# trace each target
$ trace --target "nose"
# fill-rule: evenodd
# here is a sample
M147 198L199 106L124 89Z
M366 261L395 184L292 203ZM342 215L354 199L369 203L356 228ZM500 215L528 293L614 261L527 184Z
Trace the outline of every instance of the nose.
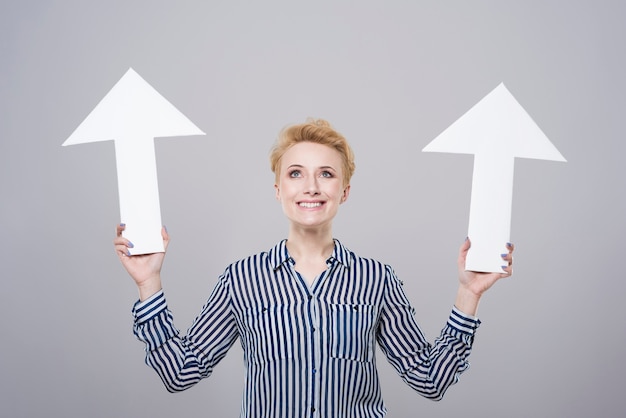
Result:
M319 190L318 178L315 176L310 176L307 181L305 191L306 194L312 195L316 195L320 193Z

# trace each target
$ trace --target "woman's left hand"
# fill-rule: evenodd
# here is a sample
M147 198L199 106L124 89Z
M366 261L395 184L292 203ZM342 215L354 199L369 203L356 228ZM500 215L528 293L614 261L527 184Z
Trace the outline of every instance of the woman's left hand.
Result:
M509 252L501 255L503 260L503 273L488 273L469 271L465 270L466 258L472 242L467 238L460 248L458 260L458 266L460 286L464 288L471 293L479 297L494 284L498 280L512 275L514 245L510 243L505 244Z

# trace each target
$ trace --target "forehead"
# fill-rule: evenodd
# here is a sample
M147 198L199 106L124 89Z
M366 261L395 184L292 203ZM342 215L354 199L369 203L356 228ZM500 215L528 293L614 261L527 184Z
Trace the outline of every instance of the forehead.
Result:
M309 142L301 142L290 147L283 155L281 159L281 165L283 168L292 165L301 165L307 167L314 167L329 166L337 170L341 170L342 162L341 154L335 149L329 146L321 144Z

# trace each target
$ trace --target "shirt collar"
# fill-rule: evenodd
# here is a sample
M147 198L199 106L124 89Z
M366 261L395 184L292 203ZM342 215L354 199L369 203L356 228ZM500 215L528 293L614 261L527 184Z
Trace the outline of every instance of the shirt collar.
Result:
M286 246L287 240L284 239L271 249L268 254L271 266L275 271L287 262L293 262L293 260L289 254ZM331 255L326 262L331 263L338 262L348 269L350 266L351 252L336 239L334 239L335 246Z

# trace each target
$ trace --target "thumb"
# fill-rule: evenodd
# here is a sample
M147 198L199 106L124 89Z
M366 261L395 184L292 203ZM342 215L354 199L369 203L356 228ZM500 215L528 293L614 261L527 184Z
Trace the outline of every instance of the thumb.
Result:
M164 248L166 251L169 244L170 238L170 237L166 227L164 226L162 226L161 234L164 242Z
M471 241L468 236L466 238L460 247L459 251L458 262L459 269L465 270L465 264L467 256L467 254L471 246Z

